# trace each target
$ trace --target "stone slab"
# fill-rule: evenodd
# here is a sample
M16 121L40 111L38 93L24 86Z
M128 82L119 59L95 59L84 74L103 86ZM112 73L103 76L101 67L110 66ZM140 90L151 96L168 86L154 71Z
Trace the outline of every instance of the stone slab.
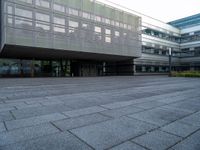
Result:
M58 113L53 113L55 114L51 114L39 116L28 118L16 120L8 121L5 122L8 130L11 130L24 127L37 125L40 124L52 121L61 120L67 118L65 115Z
M78 139L69 133L68 132L64 132L62 133L58 133L51 135L35 138L35 139L27 141L9 145L8 146L0 147L0 149L5 150L93 150L89 146L82 142Z
M69 111L63 112L64 114L70 117L77 117L78 116L91 114L103 111L107 110L103 108L98 106L93 106L95 107L91 107L80 109Z
M179 121L175 121L177 122L174 122L168 125L161 128L161 130L165 131L169 133L171 133L175 135L181 136L182 137L186 137L188 136L199 129L200 127L195 126L187 124L182 123Z
M97 150L109 148L120 143L129 139L137 136L153 129L155 126L136 120L126 117L120 117L122 118L112 120L88 126L75 129L74 129L70 131Z
M146 149L134 143L127 141L129 142L126 142L117 146L114 147L109 150L146 150Z
M132 140L135 142L143 146L149 148L147 149L160 150L164 150L175 144L177 142L181 140L181 138L164 132L157 130L152 132L151 132L141 136L134 139Z
M7 132L2 132L0 135L0 146L3 146L11 144L18 142L23 141L30 139L35 138L46 135L58 132L60 131L52 125L50 124L41 124L43 125L34 126L25 128L17 129L19 130L14 130Z
M114 118L119 117L126 115L131 114L142 111L145 109L138 108L134 106L131 105L131 106L124 107L110 110L107 110L99 113L103 114L107 116L114 117Z
M81 116L79 117L66 119L58 121L54 121L53 124L63 131L66 130L72 129L84 126L89 125L96 123L102 122L111 119L107 117L99 114L92 114L90 115Z

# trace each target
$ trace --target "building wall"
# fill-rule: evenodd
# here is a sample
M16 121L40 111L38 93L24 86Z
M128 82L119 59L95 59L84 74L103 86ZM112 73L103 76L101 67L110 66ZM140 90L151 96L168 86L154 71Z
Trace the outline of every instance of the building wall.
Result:
M141 19L137 16L105 5L96 1L86 0L33 0L5 0L4 9L5 24L6 44L9 45L19 45L38 48L36 47L60 50L67 50L79 52L83 52L114 55L132 57L141 57L141 34L139 29L141 25Z

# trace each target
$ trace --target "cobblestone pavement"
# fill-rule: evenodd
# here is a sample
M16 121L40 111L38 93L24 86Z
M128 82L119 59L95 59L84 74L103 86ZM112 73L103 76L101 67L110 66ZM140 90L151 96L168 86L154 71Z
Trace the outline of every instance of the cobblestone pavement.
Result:
M45 78L23 79L0 79L0 150L89 150L94 149L101 150L105 149L120 150L144 150L149 149L160 150L164 149L177 150L200 150L200 79L194 78L169 78L165 76L143 76L138 77L105 77L83 78Z

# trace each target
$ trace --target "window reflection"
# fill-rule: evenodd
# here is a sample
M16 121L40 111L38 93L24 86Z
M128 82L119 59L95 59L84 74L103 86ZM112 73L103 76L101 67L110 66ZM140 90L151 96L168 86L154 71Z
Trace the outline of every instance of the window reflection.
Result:
M47 0L36 0L36 5L39 6L47 8L50 8L50 2Z

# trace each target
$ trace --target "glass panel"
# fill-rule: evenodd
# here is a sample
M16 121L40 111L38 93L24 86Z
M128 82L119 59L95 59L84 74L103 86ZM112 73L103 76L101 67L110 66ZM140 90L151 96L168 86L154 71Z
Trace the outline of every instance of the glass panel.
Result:
M107 29L105 31L106 35L111 35L111 30Z
M49 24L45 24L40 22L36 22L36 26L37 30L44 31L49 31L50 29L50 25Z
M17 0L19 1L32 4L33 3L32 0Z
M79 27L79 23L74 21L71 21L70 19L69 24L70 27L78 28Z
M83 18L90 19L90 14L85 12L83 12L82 15Z
M100 33L101 33L101 27L97 27L96 25L95 30L95 32Z
M20 18L16 18L15 21L15 25L19 27L28 28L32 29L32 21L30 20Z
M7 9L7 13L9 14L13 14L13 7L12 6L8 6Z
M54 26L54 31L56 32L65 33L65 28L57 26Z
M53 7L54 10L61 12L65 12L65 7L63 6L58 4L54 4Z
M65 19L64 18L54 17L54 23L57 24L65 25Z
M36 12L36 20L44 21L49 22L50 22L50 16L49 15Z
M107 43L111 43L111 37L106 36L105 41Z
M50 8L50 2L47 0L36 0L36 5L39 6L47 8Z
M73 15L78 16L78 10L70 8L69 9L69 14Z
M15 9L15 14L18 16L20 16L28 18L32 18L33 14L32 11L18 8Z

